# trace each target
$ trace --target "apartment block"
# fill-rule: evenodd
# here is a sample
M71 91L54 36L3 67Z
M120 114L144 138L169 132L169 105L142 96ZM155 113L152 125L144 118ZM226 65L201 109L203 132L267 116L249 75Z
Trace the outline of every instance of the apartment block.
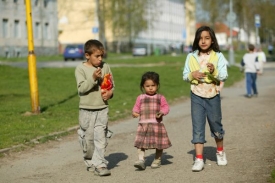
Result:
M25 0L0 0L0 56L5 57L19 57L28 55L28 41L27 34L29 30L27 30L26 13L26 9ZM34 50L36 55L54 55L58 53L59 44L58 41L58 31L57 0L31 0L32 8L32 16L33 36Z

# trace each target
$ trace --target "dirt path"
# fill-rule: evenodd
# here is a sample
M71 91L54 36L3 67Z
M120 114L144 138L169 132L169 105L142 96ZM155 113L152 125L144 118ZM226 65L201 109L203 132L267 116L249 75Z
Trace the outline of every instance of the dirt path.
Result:
M214 141L211 137L207 125L207 141L204 153L205 159L205 168L202 172L194 173L191 170L194 152L193 146L190 142L191 136L190 99L172 106L170 114L165 117L164 121L173 146L165 151L162 161L162 167L158 169L152 169L149 167L144 171L138 171L132 166L137 157L136 150L133 146L134 137L137 124L137 119L129 119L110 126L110 129L116 134L109 142L106 154L112 174L110 177L98 177L85 170L85 166L82 160L81 151L75 135L68 136L58 141L48 143L20 153L13 153L0 160L0 183L71 183L80 182L84 183L93 182L107 183L150 182L183 182L188 183L209 182L237 183L241 182L256 183L266 182L270 175L271 169L275 167L275 148L274 144L275 134L275 70L274 63L267 63L264 75L258 78L259 97L248 99L244 97L245 91L244 82L237 83L234 87L226 88L222 91L222 100L223 120L224 128L226 132L225 141L225 148L228 158L228 165L223 167L216 166L215 149ZM149 166L153 158L154 151L150 150L146 152L147 159L146 164Z

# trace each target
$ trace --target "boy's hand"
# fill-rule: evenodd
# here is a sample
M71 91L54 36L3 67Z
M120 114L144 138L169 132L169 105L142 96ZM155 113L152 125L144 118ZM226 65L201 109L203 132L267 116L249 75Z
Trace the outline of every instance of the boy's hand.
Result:
M139 114L135 112L132 112L132 117L136 118L139 117Z
M102 91L102 92L101 96L102 94L102 98L105 102L106 101L112 97L113 95L113 91L111 90L106 90Z
M199 70L195 71L194 71L191 73L193 78L197 80L203 79L206 75L203 73L199 72Z
M96 79L101 78L102 73L101 72L101 68L99 67L94 71L93 76L94 80L98 80Z

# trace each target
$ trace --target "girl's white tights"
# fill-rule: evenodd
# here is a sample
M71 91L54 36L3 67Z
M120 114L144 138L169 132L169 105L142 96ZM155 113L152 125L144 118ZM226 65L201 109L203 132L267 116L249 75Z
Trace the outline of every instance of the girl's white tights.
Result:
M140 160L144 161L145 153L145 149L141 148L143 149L138 149L138 156L139 160ZM162 153L163 153L163 149L156 149L155 158L156 159L161 159Z
M145 151L145 149L138 149L138 156L139 160L140 160L144 161Z

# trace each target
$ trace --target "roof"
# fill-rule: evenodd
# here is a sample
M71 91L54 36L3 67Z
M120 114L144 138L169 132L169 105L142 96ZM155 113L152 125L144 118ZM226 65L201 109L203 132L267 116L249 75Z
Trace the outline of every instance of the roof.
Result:
M215 33L226 33L227 36L230 36L230 29L227 25L223 23L217 22L216 24L215 22L215 27L214 29ZM197 29L202 26L207 25L205 26L209 26L213 28L209 23L196 23L196 29ZM238 35L238 31L232 29L232 35L233 37L237 37Z

